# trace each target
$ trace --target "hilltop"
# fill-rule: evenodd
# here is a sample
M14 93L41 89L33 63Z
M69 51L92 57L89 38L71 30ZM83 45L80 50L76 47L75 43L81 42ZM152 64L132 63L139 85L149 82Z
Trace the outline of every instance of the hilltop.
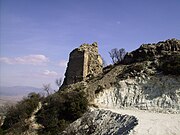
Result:
M6 119L2 128L7 132L15 133L13 129L16 127L17 133L44 134L57 134L70 135L74 134L79 135L88 135L123 134L140 135L151 134L149 135L158 134L179 134L180 132L178 123L180 122L180 40L173 39L151 44L143 44L138 49L126 54L122 62L102 68L102 60L98 52L98 47L97 43L89 44L84 44L78 48L74 49L70 54L68 66L65 75L66 77L62 86L60 87L58 92L47 97L39 97L36 95L30 95L27 100L30 101L38 101L33 103L34 107L28 114L26 117L22 113L22 117L25 122L26 127L19 127L16 125L22 124L17 115L13 117L18 119L12 120L12 114ZM40 125L39 128L33 128L30 123L27 122L28 118L32 117L32 113L36 118L35 122ZM38 107L38 103L42 103L42 106ZM32 110L37 110L34 114ZM11 125L7 124L11 121ZM156 125L160 126L157 129Z

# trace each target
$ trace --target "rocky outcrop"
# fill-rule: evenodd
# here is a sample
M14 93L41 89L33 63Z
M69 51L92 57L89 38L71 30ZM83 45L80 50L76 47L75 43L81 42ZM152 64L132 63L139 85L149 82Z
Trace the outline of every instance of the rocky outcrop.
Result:
M133 77L121 80L117 80L117 84L108 89L104 89L102 93L101 91L95 99L95 104L101 107L117 109L123 108L127 108L151 111L155 112L172 113L180 113L180 76L174 76L166 75L168 76L161 75L151 76L147 76L146 74L140 73L142 74L136 75L133 79Z
M127 135L131 129L132 130L138 123L138 120L133 116L117 114L118 113L114 113L108 110L104 110L96 109L86 113L80 118L71 124L69 126L61 135Z
M115 65L107 67L102 74L100 74L96 77L84 81L83 85L79 83L72 85L72 90L76 85L83 86L83 89L86 93L91 105L101 108L105 109L116 110L120 113L124 111L125 112L121 114L113 113L108 111L100 110L99 109L94 111L88 112L81 118L74 122L64 131L63 135L75 134L79 135L84 134L96 135L119 134L127 134L127 132L119 132L124 130L127 126L121 127L124 121L117 121L115 117L119 119L126 116L128 119L129 115L133 115L137 118L141 125L138 127L139 124L129 133L133 135L146 134L158 134L162 130L167 129L161 127L156 130L155 126L153 125L159 116L163 115L164 116L169 116L169 120L172 116L179 119L175 122L177 123L179 122L180 106L180 79L178 65L179 64L180 44L179 40L173 39L169 40L155 44L142 45L140 48L126 55L124 62L128 65ZM161 132L164 134L179 133L179 130L175 130L179 128L179 126L175 124L170 128L166 132ZM164 75L164 67L165 63L170 64L174 68ZM126 123L130 123L127 125L135 125L136 121L130 122L125 118ZM166 119L161 118L157 125L161 125L161 122L166 121ZM131 114L127 115L121 115L124 114L128 114L126 110L130 110ZM175 71L178 71L174 74L168 74L174 72L175 67L177 67ZM138 112L137 117L133 113ZM148 118L145 117L147 113ZM146 128L143 126L147 124ZM174 131L171 131L172 128Z
M159 42L156 44L144 44L140 46L141 47L136 50L126 54L124 58L124 61L122 61L126 64L130 64L135 62L139 62L147 60L153 60L163 57L165 55L179 54L180 56L180 40L175 39L172 39L168 40Z
M91 45L87 44L84 44L80 46L81 47L75 49L70 53L68 65L65 75L65 77L63 85L67 85L76 83L87 79L87 77L95 76L102 72L102 59L100 55L98 53L98 46L96 42Z

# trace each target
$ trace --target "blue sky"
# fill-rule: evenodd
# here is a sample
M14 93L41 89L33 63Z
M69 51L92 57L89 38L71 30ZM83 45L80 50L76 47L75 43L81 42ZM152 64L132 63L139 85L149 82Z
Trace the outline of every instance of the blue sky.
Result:
M25 85L38 87L42 87L42 84L50 83L55 88L54 82L56 78L63 77L66 66L66 62L70 51L84 43L88 43L90 44L96 41L99 45L99 52L108 64L111 62L108 52L113 48L124 48L128 51L131 51L137 48L144 43L151 43L173 38L180 38L180 0L119 0L0 0L0 63L0 86L6 86Z

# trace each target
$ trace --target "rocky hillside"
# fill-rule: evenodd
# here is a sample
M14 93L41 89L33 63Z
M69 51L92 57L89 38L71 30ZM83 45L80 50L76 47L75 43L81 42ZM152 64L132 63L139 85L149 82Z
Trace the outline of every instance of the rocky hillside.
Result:
M155 112L174 113L180 113L180 76L172 75L164 75L156 73L155 75L151 75L151 76L145 73L143 69L139 72L135 71L126 76L127 78L123 79L122 80L120 76L123 74L118 75L113 85L108 88L103 88L105 89L97 94L96 93L96 98L94 99L94 103L99 106L101 107L114 108L134 108L142 110L146 110Z
M60 88L58 92L41 100L42 106L36 114L36 120L37 124L41 124L42 129L34 129L37 134L59 134L70 135L74 134L79 135L111 135L120 134L124 135L128 134L135 135L155 135L153 134L163 135L180 134L180 53L180 40L173 39L153 44L144 44L134 51L126 54L124 60L119 64L107 66L97 75L88 75L89 68L84 66L88 66L89 61L83 52L80 63L76 64L81 66L82 72L78 74L82 79L68 85L67 83ZM96 63L100 68L102 63L95 57L91 57L91 62ZM66 72L66 75L70 75L69 69L73 68L74 64L69 64L69 68ZM82 47L97 47L97 44L93 45L86 45ZM76 57L73 52L73 58L78 59L79 55ZM73 69L73 76L76 77L77 75ZM71 76L68 76L72 83L73 81ZM96 65L92 67L96 72ZM87 69L85 74L82 69ZM95 56L98 56L97 51ZM90 55L88 51L88 56Z
M76 84L69 86L69 89L73 89L73 87L82 86L87 95L88 99L92 106L112 110L125 110L125 114L129 114L128 111L136 113L139 109L139 111L136 116L140 122L138 129L133 130L133 135L146 134L168 134L179 134L180 130L175 130L179 128L180 116L180 49L180 40L173 39L169 40L155 44L149 44L143 45L138 49L126 55L123 64L109 66L104 68L104 72L97 77L91 78L87 81ZM167 123L171 128L164 126L162 128L162 122L169 121L172 117L175 119L171 126ZM165 118L161 117L156 123L157 116L162 113L168 114ZM142 123L146 123L142 120L146 120L147 124L144 129ZM147 114L146 119L138 116L145 116L142 114ZM159 127L159 128L154 127L155 122ZM73 127L72 125L67 129L71 129ZM169 114L174 114L173 117ZM75 121L74 126L77 126ZM163 131L164 127L167 129ZM92 135L96 134L95 131ZM81 131L82 129L77 127ZM132 115L134 113L129 113ZM151 123L152 120L154 124Z
M138 109L158 112L173 113L180 113L180 49L180 41L173 39L164 42L160 42L156 44L151 44L143 45L138 49L126 55L124 61L125 64L123 65L110 66L104 69L104 74L98 75L100 76L89 81L86 89L89 96L90 101L98 106L112 107L117 108L134 108ZM147 54L144 57L144 52ZM140 56L142 52L142 58Z
M142 44L138 49L127 54L124 59L124 63L129 64L131 63L144 61L148 60L150 61L159 60L165 56L179 55L180 47L180 40L174 39L168 39L170 40L162 41L161 41L156 44L155 43L151 44Z

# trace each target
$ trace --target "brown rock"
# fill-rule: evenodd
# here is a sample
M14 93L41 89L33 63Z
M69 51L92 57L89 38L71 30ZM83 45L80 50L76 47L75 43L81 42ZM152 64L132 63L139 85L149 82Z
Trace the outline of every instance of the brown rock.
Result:
M139 62L149 60L154 60L168 54L171 55L173 53L179 53L180 55L180 40L174 39L170 39L168 40L159 42L156 44L144 44L140 46L141 47L136 50L131 52L132 53L127 53L124 58L124 61L122 61L126 64L130 64L135 62Z

